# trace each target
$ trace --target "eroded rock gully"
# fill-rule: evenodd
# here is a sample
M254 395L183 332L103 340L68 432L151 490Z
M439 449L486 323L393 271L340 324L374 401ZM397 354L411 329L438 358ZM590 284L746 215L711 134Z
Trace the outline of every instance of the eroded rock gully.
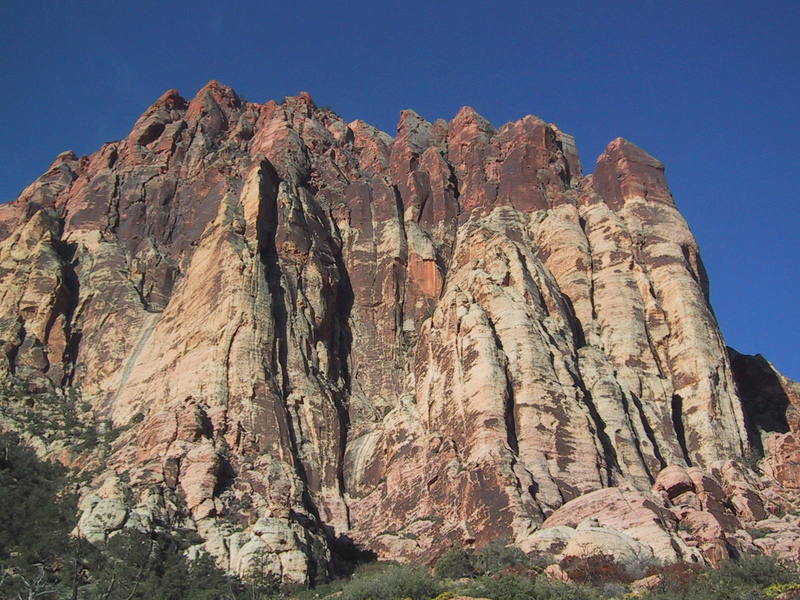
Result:
M83 494L79 532L97 543L122 526L195 531L222 566L243 574L257 568L297 583L324 576L341 548L354 544L387 558L428 561L454 543L481 545L501 535L524 548L566 556L604 549L624 562L716 560L753 549L799 557L797 503L800 475L799 389L762 359L727 350L708 302L707 280L694 238L674 203L660 162L623 138L609 143L591 175L584 175L572 137L531 115L497 129L468 107L451 121L430 123L412 111L403 111L394 138L358 120L348 124L304 94L265 104L248 103L224 85L211 81L189 102L170 90L141 116L128 137L81 159L66 151L13 202L0 206L0 376L5 383L2 427L20 430L43 453L94 474ZM49 444L24 428L18 414L37 410L53 397L114 432L103 452L68 440Z

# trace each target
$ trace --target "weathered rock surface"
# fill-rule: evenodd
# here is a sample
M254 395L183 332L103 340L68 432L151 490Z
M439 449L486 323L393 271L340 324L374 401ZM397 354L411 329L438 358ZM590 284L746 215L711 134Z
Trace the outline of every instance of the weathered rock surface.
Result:
M673 202L660 161L621 138L608 145L592 175L584 175L572 137L532 115L497 129L468 107L450 121L429 122L412 111L403 111L395 137L315 106L308 94L258 105L211 81L189 102L171 89L141 116L128 137L81 159L67 151L14 202L0 206L0 378L7 389L63 396L112 432L104 453L80 445L69 455L37 441L46 453L81 468L100 466L100 474L85 491L79 533L98 543L121 527L195 530L222 565L241 574L261 570L295 583L323 576L340 548L355 543L390 559L434 558L450 542L481 545L501 535L526 548L575 557L606 547L634 575L653 561L719 560L749 544L768 552L795 553L787 532L797 525L773 516L796 508L800 482L800 392L764 360L726 350L708 299L708 284L695 240ZM23 430L18 399L7 392L1 426ZM769 532L753 541L745 529L772 519ZM761 477L750 470L760 457Z

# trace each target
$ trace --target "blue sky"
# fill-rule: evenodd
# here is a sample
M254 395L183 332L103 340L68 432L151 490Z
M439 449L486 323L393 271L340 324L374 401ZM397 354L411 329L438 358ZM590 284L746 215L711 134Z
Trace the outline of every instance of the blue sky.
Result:
M665 162L673 194L697 237L711 280L713 305L728 343L744 353L762 353L786 374L800 380L799 270L798 200L800 2L474 2L245 2L128 2L47 2L6 0L0 4L1 131L0 200L10 200L45 169L56 154L66 149L87 155L103 142L124 137L135 120L164 90L175 87L189 98L210 78L230 85L249 101L265 101L305 90L347 119L362 118L392 133L400 110L411 107L427 118L452 118L462 105L471 105L497 125L533 113L576 135L585 170L591 171L598 153L616 136L626 137Z

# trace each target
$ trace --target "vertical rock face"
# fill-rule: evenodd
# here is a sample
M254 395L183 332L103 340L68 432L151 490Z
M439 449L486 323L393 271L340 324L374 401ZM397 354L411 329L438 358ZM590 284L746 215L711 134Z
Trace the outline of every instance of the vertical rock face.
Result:
M101 467L82 504L81 532L96 542L118 527L193 529L224 567L245 574L259 568L296 583L324 576L342 544L358 543L386 558L431 559L452 543L481 544L502 535L529 550L558 537L598 511L639 553L675 560L726 553L738 523L764 520L776 501L766 488L798 489L797 388L762 360L727 352L708 301L708 284L695 240L673 202L660 162L622 138L610 143L590 176L584 176L572 137L531 115L497 129L468 107L449 122L430 123L412 111L403 112L394 138L358 120L348 124L304 95L256 105L213 81L188 102L171 89L141 116L128 137L82 159L66 152L14 202L0 206L0 375L5 385L3 427L22 428L14 390L26 390L36 411L37 394L60 396L114 433L103 455L86 450L58 455L66 463ZM742 460L760 452L775 482L754 482ZM699 556L676 532L681 518L705 534ZM643 508L628 519L608 516L632 501ZM589 525L581 535L606 539Z

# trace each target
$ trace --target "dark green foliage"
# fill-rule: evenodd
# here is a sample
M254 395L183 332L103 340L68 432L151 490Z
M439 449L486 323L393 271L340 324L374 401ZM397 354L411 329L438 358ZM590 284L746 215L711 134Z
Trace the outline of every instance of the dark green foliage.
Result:
M532 578L515 575L505 575L497 577L482 577L474 581L466 589L462 590L466 595L497 600L600 600L604 597L599 591L593 588L577 584L567 584L549 581L543 576Z
M796 569L787 566L772 558L765 556L755 556L736 561L727 561L723 563L716 569L708 569L697 581L697 585L693 586L691 598L714 600L742 600L765 597L762 592L769 585L775 584L796 582L800 581Z
M45 442L51 442L58 439L71 441L80 444L88 436L94 435L95 424L93 414L79 414L77 407L75 394L71 392L65 395L39 390L32 390L23 382L9 383L0 384L0 396L4 416L16 424L19 429Z
M723 563L717 568L703 568L693 565L675 565L652 571L662 575L663 582L659 589L636 597L648 600L765 600L776 597L782 590L791 590L800 585L800 575L796 566L783 563L770 557L756 556ZM625 596L628 578L617 569L610 568L607 559L595 563L583 561L582 565L561 563L563 568L586 583L565 583L552 582L530 570L526 573L508 573L520 563L509 565L510 560L499 560L490 565L484 564L484 568L493 568L501 575L486 575L475 577L466 585L457 586L456 590L459 595L489 598L493 600L599 600L605 598L620 598ZM456 549L443 556L435 572L456 573L463 570L467 557L471 566L475 565L478 554ZM491 547L484 555L491 558L506 557L499 544Z
M476 570L473 562L474 554L460 547L454 547L442 555L435 563L434 572L436 577L442 579L455 579L476 576Z
M0 539L0 571L5 574L0 585L0 597L30 596L37 594L41 597L54 597L78 587L83 581L83 562L95 551L84 541L71 538L69 534L75 524L77 509L75 496L62 491L67 482L67 471L58 465L40 461L33 451L23 446L16 434L0 433Z
M714 569L706 569L693 578L666 578L662 587L646 596L649 600L761 600L769 597L765 592L770 585L800 583L800 576L796 565L789 565L767 556L753 556L734 561L726 561Z
M519 567L528 568L532 566L532 563L528 556L517 546L509 545L509 541L501 538L491 542L479 550L475 552L473 559L473 563L477 572L483 574L495 574L511 567Z
M111 537L105 547L98 549L70 536L77 516L76 498L69 491L71 474L59 466L41 461L12 434L0 435L0 598L44 598L51 600L276 600L284 598L314 600L337 594L337 600L429 600L454 594L502 600L595 600L625 596L625 577L614 570L608 560L561 563L563 569L586 584L550 582L538 573L540 564L500 539L477 551L455 548L443 555L435 565L435 579L426 567L374 562L360 565L350 579L338 580L311 590L282 590L270 576L246 584L222 572L206 554L191 562L184 555L187 543L178 543L175 538L126 530ZM796 565L787 565L769 557L757 556L721 564L716 570L680 564L655 571L663 576L661 588L637 597L652 600L765 600L800 588L800 577Z
M455 579L480 575L493 575L512 569L518 572L524 572L542 567L541 561L535 562L517 547L510 544L505 539L496 539L478 551L468 550L458 547L453 548L441 556L435 564L434 571L438 578Z
M12 553L19 561L35 563L47 563L67 546L67 535L74 525L77 509L75 497L61 492L66 482L66 471L57 465L40 461L33 451L21 445L17 435L2 433L0 437L0 534L0 560L7 560Z
M110 420L98 420L88 403L79 401L79 397L72 388L63 393L33 389L25 382L0 383L0 410L7 422L13 424L12 429L32 438L39 443L49 446L58 441L63 443L76 453L85 455L94 454L102 460L110 451L117 438L130 428L131 424L114 428ZM134 417L133 422L140 422L143 416L140 412Z
M113 536L101 551L69 535L76 523L77 507L74 495L63 492L68 483L68 472L60 466L42 461L13 434L0 433L0 579L0 598L45 598L53 600L257 600L274 596L278 590L272 581L246 584L221 572L207 555L189 563L183 555L183 549L168 537L155 537L128 530Z
M244 591L236 581L225 576L213 563L210 557L204 556L194 562L187 561L180 550L169 538L149 536L136 531L126 530L110 539L97 563L92 566L92 583L86 596L87 600L142 600L156 598L167 600L225 600L243 597Z
M718 579L743 584L749 584L764 587L777 583L788 583L800 581L800 576L796 565L790 565L768 556L752 556L736 561L727 561L721 564L717 569L706 571L706 579Z
M435 597L444 590L443 586L432 577L426 568L408 565L393 565L389 564L381 567L357 570L353 577L343 588L338 600L400 600L407 598L414 600L428 600Z

